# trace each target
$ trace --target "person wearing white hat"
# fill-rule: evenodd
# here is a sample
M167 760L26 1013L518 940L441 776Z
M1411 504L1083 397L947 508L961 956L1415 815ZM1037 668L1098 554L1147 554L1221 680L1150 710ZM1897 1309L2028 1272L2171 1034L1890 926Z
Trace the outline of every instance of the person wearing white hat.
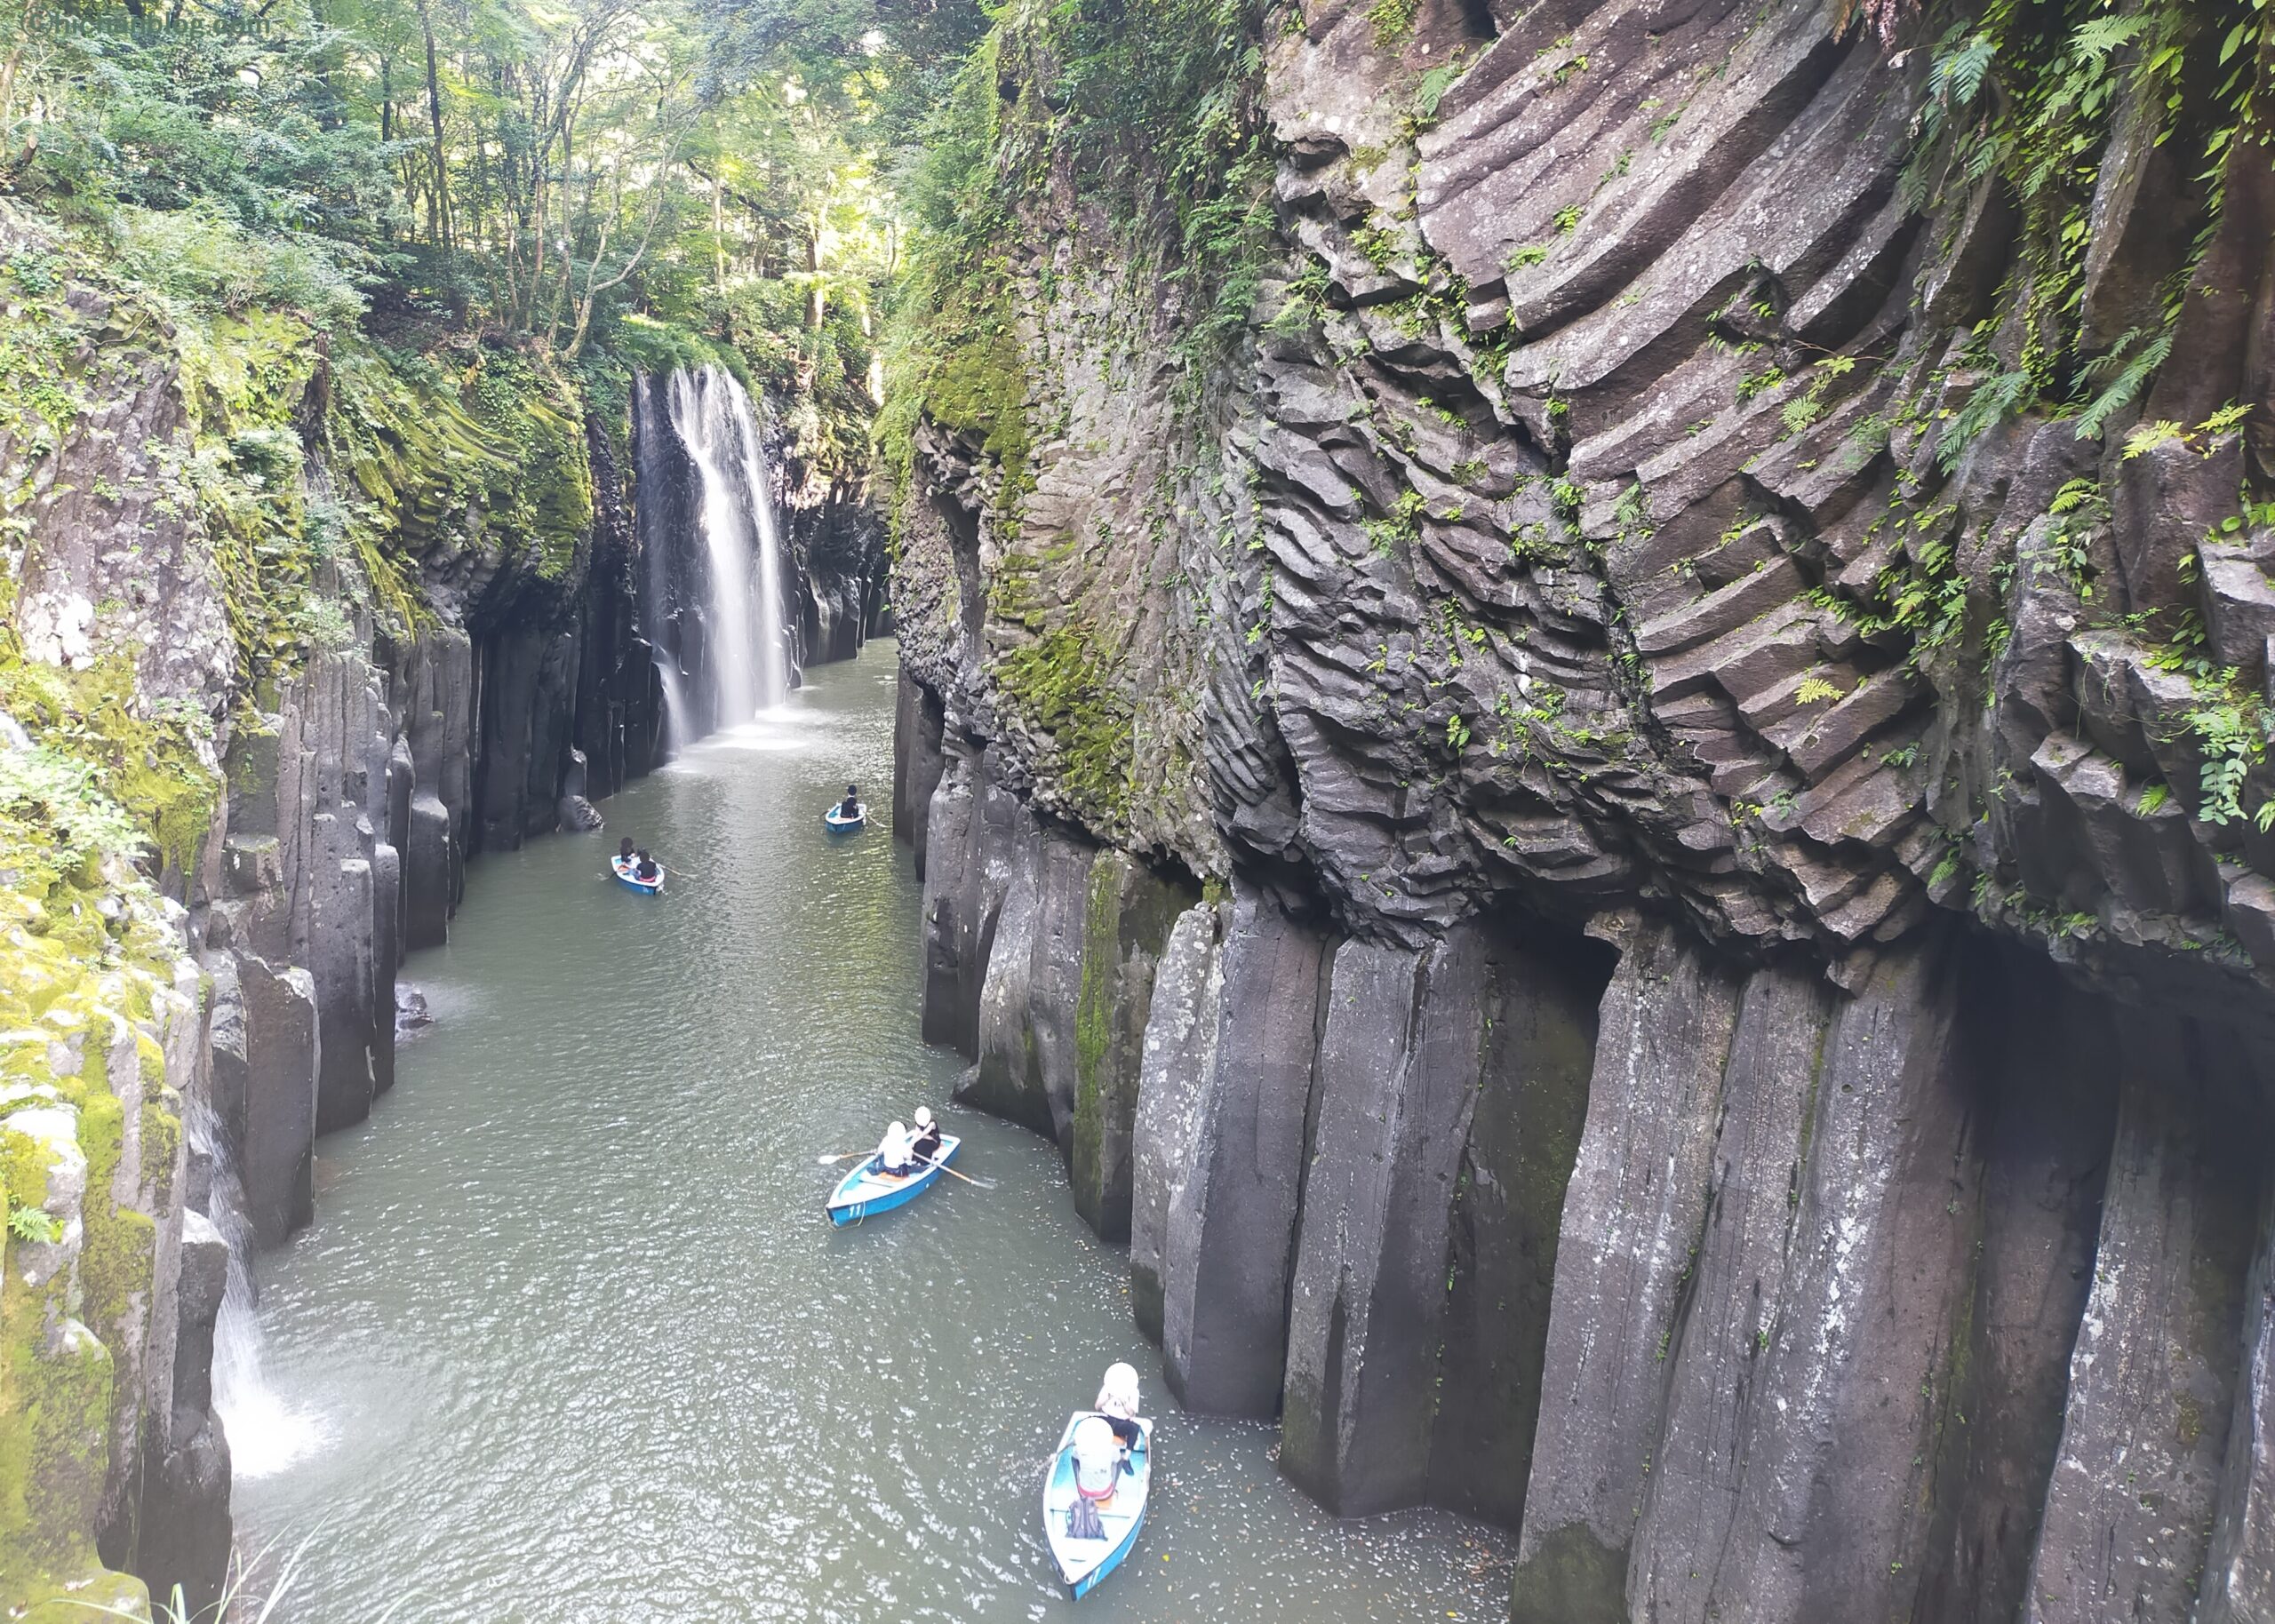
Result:
M1143 1436L1138 1422L1141 1401L1138 1374L1128 1363L1116 1362L1107 1370L1093 1408L1106 1421L1126 1449L1135 1450Z
M1066 1512L1066 1532L1073 1539L1099 1540L1107 1537L1098 1513L1112 1503L1126 1457L1106 1418L1092 1414L1077 1421L1072 1436L1073 1470L1075 1495Z
M914 1134L911 1150L912 1156L920 1162L931 1162L938 1158L942 1143L942 1133L929 1108L919 1105L914 1112Z
M913 1171L911 1147L906 1127L896 1119L890 1124L874 1156L880 1171L887 1176L898 1177L906 1176Z

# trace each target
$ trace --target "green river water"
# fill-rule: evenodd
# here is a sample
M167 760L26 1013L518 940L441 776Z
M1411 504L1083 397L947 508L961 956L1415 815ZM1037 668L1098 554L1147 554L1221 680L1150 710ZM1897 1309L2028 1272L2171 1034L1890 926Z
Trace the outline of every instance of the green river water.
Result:
M853 665L831 666L762 723L705 743L607 804L604 836L550 838L477 861L451 944L408 966L435 1020L401 1049L398 1083L367 1123L321 1143L316 1224L258 1266L272 1413L241 1427L236 1505L243 1546L298 1567L275 1624L618 1624L621 1621L1095 1620L1159 1621L1491 1620L1505 1616L1506 1547L1499 1537L1434 1512L1341 1524L1279 1480L1270 1427L1185 1418L1162 1390L1158 1356L1130 1323L1124 1259L1077 1220L1055 1150L1026 1132L946 1105L961 1062L918 1041L919 886L888 828L894 653L880 643ZM1118 1357L1138 1365L1159 1429L1155 1490L1141 1544L1126 1567L1079 1604L1058 1591L1038 1529L1040 1469L1066 1418ZM861 1147L922 1102L967 1138L959 1166L1000 1187L946 1184L903 1211L836 1232L819 1209L833 1178L816 1154ZM603 878L603 857L628 832L678 870L666 897L643 900ZM819 814L849 777L859 779L878 823L858 838L832 840Z

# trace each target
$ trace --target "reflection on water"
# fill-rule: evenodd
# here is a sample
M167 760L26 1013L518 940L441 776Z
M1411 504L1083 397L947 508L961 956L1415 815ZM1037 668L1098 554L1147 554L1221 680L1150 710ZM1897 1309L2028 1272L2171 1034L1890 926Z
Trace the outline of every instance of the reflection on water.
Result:
M918 888L886 828L893 669L885 645L606 804L607 835L550 839L478 863L451 944L411 963L435 1015L371 1122L323 1142L318 1224L261 1266L269 1375L284 1404L324 1429L319 1449L238 1489L244 1543L313 1539L288 1624L359 1624L405 1594L399 1624L1038 1619L1063 1614L1037 1524L1042 1467L1066 1420L1114 1357L1137 1363L1159 1419L1159 1467L1146 1532L1129 1565L1080 1606L1088 1620L1160 1620L1499 1619L1505 1610L1505 1546L1438 1514L1337 1524L1278 1480L1269 1427L1190 1420L1168 1405L1156 1358L1130 1325L1124 1262L1075 1219L1054 1150L1028 1134L946 1105L958 1063L916 1040ZM950 1182L902 1213L833 1231L820 1208L834 1175L816 1156L861 1148L922 1103L968 1139L959 1166L1001 1182L993 1192ZM673 890L649 901L604 880L603 856L627 832L674 869ZM876 819L866 834L832 838L820 815L851 778Z

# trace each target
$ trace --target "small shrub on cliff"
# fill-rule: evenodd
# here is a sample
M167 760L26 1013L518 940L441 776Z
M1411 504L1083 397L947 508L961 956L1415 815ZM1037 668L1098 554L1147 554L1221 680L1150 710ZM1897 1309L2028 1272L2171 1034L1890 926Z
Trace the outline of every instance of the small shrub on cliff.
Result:
M112 229L119 264L125 273L165 297L201 308L235 312L254 305L283 306L297 310L320 329L351 329L363 315L366 302L340 261L352 254L343 247L323 251L300 239L247 231L208 206L162 211L124 206L113 216Z
M10 1236L19 1241L35 1244L52 1244L60 1239L63 1233L62 1225L41 1206L11 1201L7 1216L7 1226Z

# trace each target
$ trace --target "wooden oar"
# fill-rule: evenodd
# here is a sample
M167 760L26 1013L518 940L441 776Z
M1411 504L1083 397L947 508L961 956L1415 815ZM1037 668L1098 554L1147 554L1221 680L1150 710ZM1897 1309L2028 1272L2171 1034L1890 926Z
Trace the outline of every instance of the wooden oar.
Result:
M926 1158L917 1158L926 1166L935 1166L940 1171L984 1190L994 1190L1000 1187L994 1182L977 1179L962 1174L943 1162L935 1162ZM874 1157L874 1151L860 1151L821 1156L818 1158L818 1165L831 1166L847 1159Z
M931 1161L926 1158L918 1158L931 1166L983 1190L994 1190L999 1187L993 1181L983 1181L963 1174L943 1162Z

